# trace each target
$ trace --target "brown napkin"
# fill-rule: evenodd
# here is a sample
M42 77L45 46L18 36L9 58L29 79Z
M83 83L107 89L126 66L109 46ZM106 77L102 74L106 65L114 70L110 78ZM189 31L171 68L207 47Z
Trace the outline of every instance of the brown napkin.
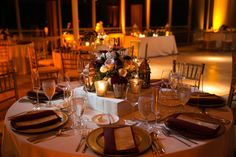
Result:
M198 135L203 136L212 136L216 134L220 127L220 125L195 119L190 117L191 116L182 115L178 115L180 116L174 117L169 118L166 122L167 122L167 126L174 129L181 131L187 132Z
M17 116L15 116L9 120L11 120L11 125L14 129L18 130L35 129L47 126L52 125L56 123L61 121L61 117L58 116L57 113L52 110L39 110L41 111L36 111L28 112L28 113Z
M118 155L130 153L138 153L139 151L137 145L136 147L136 142L134 136L133 130L131 126L125 126L123 127L104 127L104 154Z
M204 93L193 93L191 96L191 97L188 102L188 104L192 105L196 105L198 104L204 106L204 105L207 106L216 106L216 104L220 104L218 105L223 106L225 105L225 100L221 97L214 94Z

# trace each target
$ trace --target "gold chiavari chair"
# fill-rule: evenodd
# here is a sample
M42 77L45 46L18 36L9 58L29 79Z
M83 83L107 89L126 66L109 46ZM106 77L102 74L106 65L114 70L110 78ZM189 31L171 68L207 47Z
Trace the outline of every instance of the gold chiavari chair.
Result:
M77 66L79 58L79 51L70 51L62 50L60 51L62 67L63 76L65 77L65 76L70 78L70 80L78 80L80 76L78 69L78 66Z
M53 79L57 80L59 72L59 69L56 67L51 65L45 66L39 66L38 64L38 60L37 55L35 50L31 51L29 51L28 54L30 63L31 73L33 73L38 72L40 79L40 80Z
M205 65L204 63L200 64L197 64L182 62L174 60L173 60L173 71L174 73L178 73L185 78L185 79L190 81L189 83L194 86L196 86L199 90L200 86L201 84L202 86L202 91L203 89L203 84L202 80L205 67Z
M5 61L7 62L1 62L0 67L0 104L7 101L11 99L15 99L16 100L18 99L17 82L16 75L15 71L11 62Z
M234 53L232 56L232 72L231 81L229 94L227 102L227 105L232 108L232 104L235 100L236 101L235 97L236 95L236 90L235 92L236 86L236 56Z

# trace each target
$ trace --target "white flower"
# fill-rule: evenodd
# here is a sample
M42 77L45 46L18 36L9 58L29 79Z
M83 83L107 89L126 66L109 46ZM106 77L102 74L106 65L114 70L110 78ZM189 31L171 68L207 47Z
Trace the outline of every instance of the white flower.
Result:
M104 64L105 64L106 68L107 66L109 70L112 70L114 67L114 63L115 63L114 59L107 59Z
M103 65L100 67L100 71L101 73L105 73L110 70L109 69L107 66Z

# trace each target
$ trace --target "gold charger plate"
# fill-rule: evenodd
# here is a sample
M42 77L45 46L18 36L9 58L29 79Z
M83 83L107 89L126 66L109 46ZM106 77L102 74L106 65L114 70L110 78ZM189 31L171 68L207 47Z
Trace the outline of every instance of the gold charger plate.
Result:
M108 154L104 154L104 143L103 128L98 128L94 130L87 136L86 142L89 148L93 150L96 154L97 153L101 155L112 156L130 156L137 155L137 153L129 153L120 155ZM152 141L150 136L149 133L142 129L134 126L132 126L133 128L134 135L137 146L139 150L139 155L147 150L148 150L151 145Z
M68 116L64 113L59 111L55 111L58 116L61 117L61 121L58 122L52 125L49 125L44 127L32 129L18 130L11 126L12 130L20 133L29 133L27 134L41 133L45 132L50 131L59 127L65 124L68 120Z
M221 135L225 132L225 126L218 120L210 117L204 114L196 113L176 113L178 114L174 114L171 116L169 117L176 117L181 114L184 115L188 116L196 120L201 120L199 121L206 122L216 124L220 125L219 126L219 128L217 132L215 132L217 133L209 136L208 134L207 136L198 134L183 130L180 128L176 128L172 127L169 125L168 125L167 121L168 119L163 123L169 128L176 131L181 134L187 137L195 139L209 139L217 137Z

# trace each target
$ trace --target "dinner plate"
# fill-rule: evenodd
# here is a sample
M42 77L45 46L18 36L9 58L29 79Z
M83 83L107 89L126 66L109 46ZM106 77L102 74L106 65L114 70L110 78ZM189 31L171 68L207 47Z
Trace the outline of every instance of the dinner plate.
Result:
M61 117L61 121L58 122L52 125L49 125L44 127L32 129L18 130L11 126L12 130L20 133L30 133L28 134L41 133L46 132L57 128L65 124L68 120L68 116L64 113L59 111L55 111L58 116Z
M111 114L97 114L99 115L94 115L96 116L92 117L92 121L98 125L108 125L116 123L119 121L119 117L117 115Z
M108 154L104 154L104 141L103 128L98 128L94 130L87 136L86 142L89 148L93 150L95 152L101 155L110 156L130 156L137 155L137 153L129 153L120 155ZM150 136L149 133L142 129L134 126L132 126L133 128L134 138L138 148L140 154L148 150L151 145L152 141Z
M206 115L198 113L177 113L179 114L174 114L168 118L175 117L176 117L180 115L180 114L183 115L188 116L196 120L198 120L204 122L215 124L218 124L219 126L219 127L218 131L214 134L205 136L206 135L202 135L195 133L184 130L180 128L175 128L168 124L167 121L168 119L163 123L169 128L187 137L195 139L210 139L216 137L217 137L223 134L225 130L225 126L218 120L214 118L212 118Z

